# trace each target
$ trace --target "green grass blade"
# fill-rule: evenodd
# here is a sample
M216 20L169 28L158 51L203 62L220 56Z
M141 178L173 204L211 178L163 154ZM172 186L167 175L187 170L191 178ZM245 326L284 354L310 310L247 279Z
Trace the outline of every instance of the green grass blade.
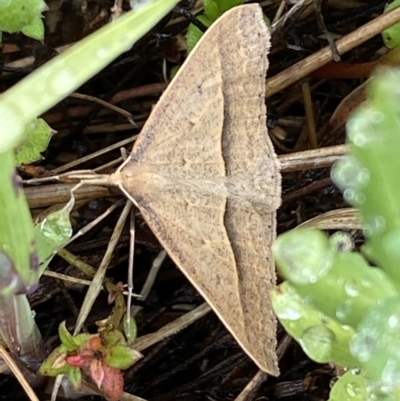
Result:
M32 221L28 205L24 195L21 183L15 172L15 163L14 154L12 150L0 154L0 261L0 296L2 296L31 291L37 282L39 277L39 263L34 240L34 234Z

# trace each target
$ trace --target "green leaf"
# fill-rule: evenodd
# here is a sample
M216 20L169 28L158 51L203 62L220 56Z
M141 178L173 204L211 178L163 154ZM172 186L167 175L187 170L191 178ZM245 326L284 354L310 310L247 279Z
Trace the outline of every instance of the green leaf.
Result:
M73 336L73 337L75 344L79 347L85 346L94 335L92 335L88 333L83 333Z
M400 23L396 23L382 32L382 37L384 41L386 46L390 49L397 47L400 43ZM387 12L393 9L398 7L400 4L400 0L395 0L389 4L387 4L385 8L385 12Z
M186 36L187 47L188 53L190 53L196 45L202 36L203 32L193 24L189 24L189 25ZM212 22L208 17L204 15L201 15L197 17L198 20L203 23L206 27L210 26Z
M52 136L54 132L47 124L43 119L37 119L27 125L24 135L24 141L16 150L16 156L15 156L17 165L31 163L39 160L42 158L41 153L47 149L49 143Z
M245 2L242 0L216 0L217 4L218 4L219 14L217 18L227 11L234 7L238 6L243 4Z
M368 379L363 376L362 374L358 374L352 371L348 371L336 381L330 393L329 401L363 401L367 399L368 392L367 391Z
M370 308L368 313L360 324L358 332L351 342L350 349L353 356L359 360L359 365L365 369L369 376L383 387L392 391L400 391L400 338L399 334L400 330L400 297L392 297L384 300Z
M129 326L128 324L126 314L123 321L123 326L124 332L126 337L130 343L134 342L137 337L137 327L135 319L132 317L130 317Z
M356 329L358 325L372 305L379 301L391 296L395 296L399 294L393 282L382 270L370 267L360 254L352 252L339 252L332 245L325 234L318 230L311 228L299 228L279 236L273 248L276 262L281 273L294 287L299 295L304 297L316 308L328 316Z
M298 341L307 355L316 362L324 363L333 362L341 366L358 367L358 360L351 355L349 351L349 343L355 333L349 326L343 326L333 319L323 314L310 304L305 301L288 282L285 282L273 290L271 296L273 308L279 320L282 324L287 332L297 341Z
M54 58L36 70L20 81L11 88L0 95L0 130L2 137L0 144L0 153L18 146L23 138L25 126L56 104L96 74L122 53L130 49L132 45L148 31L175 6L178 0L154 0L133 11L127 12L117 20L110 23L83 39L60 55ZM13 0L13 2L25 4L26 0ZM0 11L0 16L4 17L4 13Z
M73 231L69 217L71 211L74 205L75 200L73 196L71 195L70 201L63 207L60 210L50 213L44 220L37 224L35 224L34 231L40 263L40 267L39 271L41 275L59 249L63 247L70 239Z
M72 384L76 389L80 389L81 388L82 376L81 369L77 367L72 367L69 371L68 373L68 377Z
M0 280L0 295L4 296L18 293L31 292L37 284L40 275L39 270L39 262L34 239L33 225L29 209L22 187L19 177L16 175L15 168L14 152L12 150L0 154L0 262L1 269Z
M137 361L142 357L141 353L124 345L115 345L111 347L107 347L107 350L105 358L106 363L108 366L120 369L127 369L133 365Z
M197 17L198 20L208 27L227 11L232 8L239 5L243 4L245 2L242 0L203 0L204 10L204 14ZM190 23L187 33L186 38L188 53L190 53L203 35L203 32L194 25Z
M220 15L219 4L217 4L221 1L215 0L203 0L204 12L204 14L211 23L215 21Z
M36 23L35 21L41 17L41 13L45 10L46 5L43 0L2 0L0 3L0 30L12 33L20 31L26 28L29 33L29 26ZM37 39L43 39L43 36Z
M65 359L67 355L67 349L62 345L58 346L60 347L55 348L53 352L45 359L39 369L39 373L46 376L51 376L53 377L59 374L67 374L73 367L67 364Z
M35 18L30 24L26 26L21 29L21 32L27 36L32 38L36 40L43 41L45 32L43 20L40 18Z
M107 347L119 344L126 346L126 341L124 336L120 331L115 329L116 330L109 330L102 333L102 337L104 345Z
M61 342L65 348L68 352L75 351L78 347L74 340L73 336L70 334L66 327L66 322L64 321L60 323L58 331Z
M332 172L332 177L337 186L343 191L345 199L351 204L359 209L364 226L364 234L366 238L366 244L362 249L376 264L387 272L394 280L396 284L400 289L400 271L398 264L400 253L399 241L400 237L400 211L399 206L400 188L398 184L400 168L400 147L399 134L400 130L399 97L398 83L400 79L400 70L385 69L383 73L371 79L368 89L368 100L349 120L347 124L347 138L350 148L350 154L334 165Z

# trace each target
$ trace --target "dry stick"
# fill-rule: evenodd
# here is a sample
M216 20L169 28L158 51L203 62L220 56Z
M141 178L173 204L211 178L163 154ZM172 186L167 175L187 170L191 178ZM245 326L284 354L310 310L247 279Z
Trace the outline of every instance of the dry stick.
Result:
M128 273L127 282L128 292L126 310L126 321L127 329L126 334L129 347L132 341L131 336L131 316L133 316L131 312L131 305L133 293L133 278L134 258L135 236L136 232L135 227L135 210L133 209L131 210L130 229L129 256L128 267Z
M310 148L315 149L318 147L317 133L316 131L313 106L311 95L310 85L308 81L307 82L303 82L301 86L302 88L303 97L306 117L308 131L308 135Z
M203 303L203 304L182 316L176 319L172 322L167 324L157 331L157 332L140 337L135 341L134 346L136 350L141 351L174 334L183 329L204 316L211 311L211 307L207 303Z
M322 0L314 0L314 5L317 23L319 27L319 28L323 33L331 48L333 54L333 58L335 62L339 62L341 59L337 49L336 44L333 38L331 33L327 30L322 13L321 12L321 4Z
M98 295L101 291L107 268L111 259L113 253L118 242L127 218L130 212L132 205L130 201L127 201L125 206L117 222L103 258L98 269L95 274L87 292L78 316L76 326L73 334L74 336L79 333ZM55 401L64 375L58 375L55 380L51 397L51 401Z
M133 115L129 112L121 108L110 103L93 96L78 93L74 92L69 95L70 97L85 100L91 101L100 105L106 108L108 108L118 113L127 118L134 128L137 128L137 126L133 120Z
M330 166L347 152L348 148L347 145L336 145L312 150L296 152L289 154L278 156L281 166L281 170L283 173L287 172L300 171L309 169L326 167Z
M329 167L347 152L347 145L338 145L311 150L291 153L278 156L283 173L318 168ZM25 195L31 208L38 208L67 202L70 197L70 192L75 184L53 184L50 185L25 188ZM88 185L79 188L75 193L76 201L90 197L98 198L112 195L107 188L94 185Z
M144 284L140 293L141 299L146 299L154 283L156 277L161 266L167 255L166 251L162 249L154 260L151 268L146 280L145 284ZM134 306L131 312L131 316L135 316L142 308L141 306Z
M61 204L68 202L71 196L71 189L77 185L75 184L54 184L52 185L29 187L24 189L26 198L31 209L51 206L55 204ZM89 198L100 198L111 195L107 187L96 186L85 186L80 188L74 193L76 202Z
M68 163L53 170L51 171L55 174L58 174L67 170L75 167L80 164L84 163L106 153L110 151L124 146L134 141L137 137L137 135L134 135L134 136L111 145L91 154L69 163Z
M293 5L290 10L286 13L277 21L272 25L271 30L272 36L274 32L275 31L279 29L284 25L285 25L287 21L296 19L298 16L302 14L305 9L314 1L312 0L300 0Z
M45 270L43 274L45 276L57 279L63 281L70 282L76 284L81 284L86 286L90 286L91 282L92 281L81 279L63 274L48 270Z
M9 368L17 379L21 385L31 401L39 401L39 399L19 368L15 362L3 346L0 345L0 357L5 361Z
M256 391L261 384L267 379L267 374L259 370L256 374L237 397L236 397L235 401L245 401L252 392ZM285 334L279 345L277 349L277 354L279 361L286 351L288 347L291 343L292 339L288 334Z
M127 201L123 210L120 215L116 225L103 258L86 295L77 320L76 326L74 331L74 335L78 334L82 327L93 305L95 300L101 291L105 274L113 253L118 242L127 218L129 215L132 205L131 201Z
M326 47L303 60L297 63L278 74L266 80L266 97L269 97L284 89L331 61L333 58L332 52L329 46ZM341 55L373 37L394 24L400 20L400 6L389 12L378 17L366 24L355 30L351 33L336 41L337 49Z
M111 167L113 167L117 165L119 165L123 162L123 158L121 157L118 158L100 166L92 170L95 172L99 172L105 170L106 170Z
M72 237L70 239L63 247L65 247L74 241L81 236L85 235L85 234L98 224L98 223L104 219L109 215L117 208L123 204L124 202L125 201L121 200L110 206L107 210L97 217L92 221L81 229Z
M288 1L289 0L281 0L281 2L276 13L272 22L272 24L276 23L281 17Z
M347 230L354 229L361 229L362 225L359 218L357 209L353 208L344 208L327 212L321 215L315 217L300 224L298 227L314 227L318 228L322 230L347 229Z

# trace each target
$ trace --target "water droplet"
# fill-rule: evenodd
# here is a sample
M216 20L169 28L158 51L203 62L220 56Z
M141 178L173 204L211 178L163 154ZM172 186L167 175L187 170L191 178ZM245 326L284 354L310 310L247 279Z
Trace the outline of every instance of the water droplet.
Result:
M348 121L346 125L349 140L357 147L363 147L370 146L372 142L376 142L378 138L376 134L376 126L382 123L384 117L382 113L369 105L365 105L365 106L359 109Z
M302 230L290 232L280 236L274 246L273 250L282 275L294 283L299 284L308 284L316 282L317 280L326 275L331 268L333 263L333 252L325 234L314 229L302 229Z
M318 361L327 361L331 359L331 355L332 347L336 337L332 330L322 325L316 325L310 327L304 331L300 338L300 342L305 352L312 358L314 358Z
M370 359L376 348L379 335L375 332L369 332L369 333L364 330L362 330L353 337L350 342L350 350L351 354L362 362L366 362Z
M366 401L395 401L395 399L392 394L388 393L386 387L382 386L375 385L373 388L369 389Z
M388 390L388 391L396 389L400 384L400 361L397 359L389 359L386 364L382 371L382 386Z
M351 297L357 297L359 294L359 283L354 280L349 280L345 282L344 287L346 294Z
M287 308L284 313L279 314L279 317L283 319L294 320L298 320L301 316L301 312L298 310L291 308Z
M349 189L359 190L367 185L370 179L370 175L368 169L362 166L358 160L352 155L347 155L333 165L331 173L332 178L336 185L343 191Z
M77 79L73 72L64 67L64 68L51 75L49 78L49 87L55 94L62 95L66 94L74 90L77 85Z
M343 196L346 201L347 202L351 204L355 201L356 197L356 193L354 189L350 188L344 189Z
M118 41L122 49L124 49L124 51L129 51L132 46L132 39L130 35L128 34L124 34L126 35L120 35L118 39Z
M108 48L102 47L103 48L99 48L96 52L97 57L100 59L106 58L109 54L109 52Z
M383 122L384 121L384 117L383 113L377 110L376 110L369 113L369 117L370 121L374 123L375 124L379 124Z
M373 284L369 279L362 279L360 283L362 287L366 288L370 288L374 285Z
M348 320L347 319L351 311L351 306L349 302L348 301L344 301L346 302L341 303L336 309L335 313L337 318L342 321Z
M274 310L277 315L279 319L289 321L295 321L302 317L302 313L303 307L303 303L301 299L295 290L290 286L283 284L278 289L274 298ZM283 292L279 292L280 289Z
M398 326L399 322L399 317L395 315L393 315L389 317L388 324L390 328L396 328Z
M383 216L376 215L374 216L370 216L366 218L365 217L363 232L366 237L370 237L373 235L377 235L381 233L385 230L386 226L386 221Z
M349 382L351 383L347 383L346 387L346 391L349 396L352 397L357 397L362 391L361 387L358 383L354 382Z

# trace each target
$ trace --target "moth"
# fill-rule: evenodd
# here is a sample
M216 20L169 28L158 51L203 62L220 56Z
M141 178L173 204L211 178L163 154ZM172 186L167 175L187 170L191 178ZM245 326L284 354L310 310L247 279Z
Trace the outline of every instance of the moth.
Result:
M209 304L244 350L262 370L274 375L278 374L276 347L276 321L271 305L269 294L276 280L271 248L276 234L276 211L281 201L281 181L279 164L266 127L265 84L270 38L260 6L253 4L236 7L227 12L208 29L160 99L143 128L128 159L110 179L138 206L143 217L169 255Z

